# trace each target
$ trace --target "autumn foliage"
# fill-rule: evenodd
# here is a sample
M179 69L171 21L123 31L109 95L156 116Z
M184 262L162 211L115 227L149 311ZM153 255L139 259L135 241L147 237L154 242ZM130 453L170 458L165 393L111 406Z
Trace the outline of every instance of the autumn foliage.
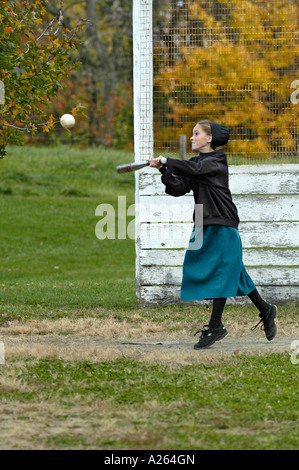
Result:
M13 0L7 1L0 0L0 79L5 85L5 102L0 107L0 147L10 143L22 143L24 134L29 134L33 135L40 130L47 133L54 127L57 118L47 111L47 105L62 88L62 84L74 66L72 62L70 52L77 49L80 41L77 36L83 24L79 22L75 28L70 29L63 27L63 16L61 8L58 15L50 17L46 8L46 0L22 1ZM76 109L71 111L76 114ZM59 6L63 6L62 1Z
M298 78L299 52L299 9L297 1L289 0L228 0L208 1L186 0L181 2L169 1L170 10L164 12L168 22L161 27L155 43L155 135L157 145L163 147L168 145L176 147L179 133L190 135L193 125L201 119L215 120L227 125L231 131L229 150L232 154L245 154L249 156L294 155L299 151L298 115L299 109L290 100L292 81Z
M297 0L153 0L154 22L154 124L155 150L178 149L179 134L190 136L194 124L201 119L215 120L227 125L231 131L231 138L227 149L230 154L257 157L298 155L299 146L299 106L291 102L292 86L299 78L299 8ZM113 1L109 0L0 0L0 80L5 84L5 104L0 106L0 146L5 144L38 141L43 143L66 135L57 123L58 117L67 112L79 115L85 114L85 119L80 120L73 133L73 140L85 145L92 144L133 148L133 127L132 0Z

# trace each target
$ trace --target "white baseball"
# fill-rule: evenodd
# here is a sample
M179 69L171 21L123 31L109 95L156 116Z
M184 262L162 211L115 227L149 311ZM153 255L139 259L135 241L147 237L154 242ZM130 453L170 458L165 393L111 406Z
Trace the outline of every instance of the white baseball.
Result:
M61 126L67 129L74 127L75 123L75 118L70 114L64 114L64 115L60 117L60 120Z

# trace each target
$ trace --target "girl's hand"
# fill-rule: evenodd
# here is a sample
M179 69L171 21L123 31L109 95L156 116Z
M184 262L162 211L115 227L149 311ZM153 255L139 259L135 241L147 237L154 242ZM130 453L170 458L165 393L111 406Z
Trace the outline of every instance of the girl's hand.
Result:
M150 167L153 167L159 169L163 166L160 162L160 159L163 157L161 156L160 156L156 158L152 158L148 161L150 162Z

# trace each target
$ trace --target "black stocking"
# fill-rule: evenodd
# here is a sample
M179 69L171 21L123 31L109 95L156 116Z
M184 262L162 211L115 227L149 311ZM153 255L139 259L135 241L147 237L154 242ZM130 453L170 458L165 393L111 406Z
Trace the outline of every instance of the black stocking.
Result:
M226 301L226 298L218 298L213 300L213 305L211 317L208 326L214 328L219 327L221 324L222 316Z
M256 288L253 291L248 294L248 296L260 312L263 316L264 315L267 313L269 306L269 304L265 301L262 298Z

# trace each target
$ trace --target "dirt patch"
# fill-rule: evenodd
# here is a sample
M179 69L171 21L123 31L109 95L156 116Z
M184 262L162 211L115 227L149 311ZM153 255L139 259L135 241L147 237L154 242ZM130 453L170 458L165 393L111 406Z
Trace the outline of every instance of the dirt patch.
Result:
M15 321L0 328L0 340L4 342L6 362L15 357L59 358L67 360L86 360L99 362L124 358L149 362L164 363L191 364L199 362L213 361L225 357L240 354L263 354L281 352L292 352L291 346L292 342L299 339L298 325L278 324L278 332L274 341L268 342L262 330L250 331L250 325L240 325L232 322L226 325L229 332L228 336L208 349L200 351L194 351L193 346L198 340L187 327L180 327L172 322L171 326L164 323L159 324L149 321L136 322L132 324L109 319L100 320L96 319L80 319L76 320L63 319L55 321L44 320L23 322Z
M8 395L1 399L2 410L0 440L0 450L9 449L50 449L73 448L93 449L100 445L105 446L105 442L118 442L125 441L127 446L136 446L136 437L138 433L138 448L168 448L169 441L172 437L172 431L167 435L168 429L163 418L171 406L176 416L180 407L185 408L185 402L180 400L169 403L160 403L156 401L138 403L133 406L129 403L116 407L113 400L94 397L92 392L89 399L83 400L81 394L73 394L71 408L59 400L34 397L37 385L28 382L20 377L18 368L23 366L27 358L55 358L71 361L80 361L85 360L93 362L111 361L121 359L140 361L149 364L162 364L177 370L177 366L199 365L216 366L224 362L237 363L239 354L266 354L280 352L291 353L291 342L299 339L297 323L278 323L278 335L273 341L268 342L261 330L250 331L251 324L247 321L241 324L231 320L225 323L230 335L206 350L196 351L192 347L199 338L194 336L193 324L184 326L181 322L157 323L136 317L135 321L121 322L114 319L63 319L52 321L48 320L12 321L0 327L0 340L5 344L5 359L4 372L0 377L0 392ZM222 422L222 416L214 416L213 423L220 427ZM19 393L21 398L11 401L10 394ZM34 395L28 402L21 395L26 393ZM273 422L268 422L269 432L272 436ZM151 425L154 416L155 428L159 431L153 432ZM196 412L202 416L205 411L199 408Z

